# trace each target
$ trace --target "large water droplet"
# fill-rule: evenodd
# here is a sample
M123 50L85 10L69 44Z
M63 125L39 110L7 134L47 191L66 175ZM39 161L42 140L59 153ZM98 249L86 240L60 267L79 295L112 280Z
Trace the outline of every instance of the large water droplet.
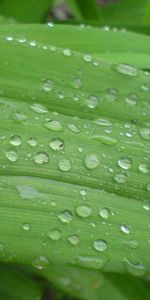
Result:
M126 234L130 234L131 230L130 226L126 224L122 224L120 228L122 232Z
M62 211L59 215L58 213L58 218L64 223L70 223L72 220L72 213L70 211L66 210L64 211Z
M40 164L48 163L49 159L48 155L44 152L41 152L37 153L34 157L34 159L35 163Z
M50 231L49 234L48 234L51 239L56 241L59 240L62 236L61 231L57 229L54 229Z
M10 139L10 144L14 146L18 146L21 145L22 141L21 137L18 135L12 135Z
M93 248L97 251L100 251L101 252L106 250L108 246L106 241L104 240L95 240L93 244Z
M50 148L54 150L59 151L64 149L64 143L62 139L61 139L55 138L57 139L53 139L49 144Z
M92 170L98 167L100 162L99 161L99 160L96 154L90 154L86 156L84 160L84 164L85 166L88 170Z
M60 159L58 163L58 166L60 170L66 172L71 170L71 164L69 160L67 159Z
M131 168L132 163L131 159L130 159L127 157L122 157L124 158L119 158L118 161L118 166L122 168L123 169L127 170Z
M107 219L108 218L110 214L110 210L107 208L102 208L99 210L99 214L103 219Z
M46 109L43 105L35 103L36 104L32 104L30 107L34 112L41 113L48 113L47 107Z
M129 76L137 76L138 74L138 73L137 69L133 66L125 64L119 64L115 66L115 68L119 73Z
M69 243L75 246L75 245L79 244L80 240L78 236L76 235L71 235L73 236L69 236L68 239Z
M5 154L8 160L12 162L16 162L18 159L18 155L16 151L14 150L8 150Z
M58 132L63 130L63 127L60 121L56 120L51 120L47 121L45 124L44 122L44 126L50 130L55 131L57 131Z
M85 205L81 205L77 207L76 210L77 215L83 218L87 218L88 217L92 214L92 210L89 206Z

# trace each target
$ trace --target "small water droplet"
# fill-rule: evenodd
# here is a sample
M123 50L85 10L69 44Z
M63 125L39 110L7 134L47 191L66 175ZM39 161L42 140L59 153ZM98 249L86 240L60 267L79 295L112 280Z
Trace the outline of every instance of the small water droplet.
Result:
M78 89L82 86L82 82L80 78L76 78L73 80L73 84L76 89Z
M75 246L75 245L79 244L80 240L78 236L76 235L71 235L73 236L69 236L68 239L69 243Z
M32 41L28 44L30 44L30 46L34 47L38 44L34 41Z
M80 131L79 127L78 127L74 124L68 124L68 129L75 133L79 133Z
M138 167L140 172L144 174L147 174L149 171L149 165L147 163L143 163L138 166L140 167Z
M101 252L106 250L108 246L106 241L104 240L95 240L93 244L93 248L97 251L100 251Z
M98 156L94 154L90 154L86 156L84 160L84 164L85 166L88 170L92 170L98 167L100 162L99 161L98 157L96 157Z
M72 220L72 213L70 211L66 210L64 211L62 211L59 215L58 213L58 218L64 223L70 223Z
M108 218L110 214L110 210L107 208L102 208L99 210L99 214L103 219L107 219Z
M54 23L53 22L49 22L47 23L48 27L53 28L54 27Z
M122 224L120 228L122 232L126 234L130 234L131 230L130 226L126 224Z
M9 161L16 162L18 159L18 155L16 151L14 150L8 150L5 155L6 155L6 156Z
M91 55L87 54L84 54L83 56L83 60L87 62L92 62L92 60L93 60Z
M53 139L49 144L50 148L54 150L59 151L64 149L64 143L62 139L61 139L55 138L57 139Z
M30 107L33 111L41 114L42 113L48 113L47 107L46 109L43 105L36 103L32 104Z
M85 200L87 193L85 190L80 190L80 194L83 198L83 200Z
M10 139L10 144L14 146L18 146L21 145L22 141L21 137L18 135L12 135Z
M148 83L143 83L142 85L142 89L143 91L148 92L150 89L150 87Z
M71 164L69 160L67 159L60 159L58 163L58 166L60 170L66 172L71 170Z
M136 261L137 262L132 262L132 261L126 258L123 262L125 263L126 270L131 274L137 276L143 276L145 273L145 269L144 265L140 262Z
M48 234L51 239L56 241L60 239L61 239L62 235L60 230L56 229L54 229L50 231L49 234Z
M2 252L5 248L4 244L2 243L0 243L0 252Z
M32 265L37 269L41 270L46 268L49 264L49 261L47 257L43 256L39 256L37 257L32 261Z
M47 121L45 124L44 122L44 127L45 127L50 130L55 131L57 131L58 132L63 130L63 127L60 121L56 120L51 120Z
M120 174L116 174L114 177L115 181L118 183L122 184L126 182L127 180L127 176L125 174L119 173Z
M115 69L120 73L124 75L131 76L137 76L138 74L138 73L137 69L133 66L125 64L119 64L115 66Z
M99 119L96 119L92 122L95 124L102 126L111 126L112 124L109 120L101 118L97 118Z
M6 39L8 41L13 41L15 39L11 36L7 36Z
M23 223L22 226L23 230L28 231L32 230L31 229L31 227L30 223Z
M113 102L113 101L117 100L118 95L118 91L116 89L112 88L111 88L107 90L105 94L105 98L109 101Z
M68 57L72 55L72 53L70 49L63 49L63 54Z
M28 144L33 147L37 146L38 142L38 140L34 137L32 137L28 139Z
M105 145L108 145L112 146L116 144L118 143L116 142L118 142L116 138L111 137L107 135L108 136L104 135L96 135L92 136L92 138L93 139Z
M139 131L139 133L142 139L146 140L150 140L150 128L141 128Z
M106 262L103 258L90 256L78 256L77 259L76 263L80 265L79 266L85 267L91 269L102 269Z
M46 80L43 84L43 89L44 91L49 92L53 89L53 81L51 80Z
M94 109L98 104L97 97L95 96L88 96L90 97L86 99L86 101L88 108Z
M150 201L148 200L144 200L143 205L143 209L147 211L150 211Z
M128 241L123 241L123 244L126 245L131 249L136 249L138 246L138 242L134 240L130 240Z
M132 163L131 159L130 159L127 157L122 157L124 158L119 158L118 161L118 166L122 168L123 169L127 170L131 168Z
M49 162L49 158L47 154L44 152L41 152L37 153L34 157L34 159L35 163L39 164L48 163Z
M131 94L127 96L126 99L126 103L132 106L136 105L138 100L138 96L135 94Z
M85 205L81 205L77 207L76 210L77 215L83 218L87 218L88 217L92 214L92 210L89 206Z

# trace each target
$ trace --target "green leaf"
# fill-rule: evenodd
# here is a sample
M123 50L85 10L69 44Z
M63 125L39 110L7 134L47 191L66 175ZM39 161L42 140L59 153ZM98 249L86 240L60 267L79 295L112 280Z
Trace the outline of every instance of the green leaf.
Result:
M24 1L16 0L10 1L12 0L3 0L1 4L0 2L0 14L5 16L6 17L13 18L23 23L38 23L43 21L45 17L48 13L53 3L53 0L28 0Z
M4 300L20 300L18 299L25 300L40 300L43 292L43 290L33 278L28 277L25 273L21 273L18 269L13 266L6 264L0 264L0 279L1 277L0 284L0 298Z
M51 43L50 38L53 28L49 30L45 27L45 39L47 33L47 43L41 43L40 25L30 41L28 33L32 27L17 27L20 37L11 36L10 26L1 26L1 41L0 54L2 62L0 66L1 93L0 128L0 181L1 187L0 196L0 215L1 245L0 260L30 264L39 269L46 268L51 263L70 265L93 269L123 273L127 272L139 276L149 273L150 268L149 251L149 171L149 133L150 129L149 120L149 101L150 75L132 66L114 64L95 58L95 45L93 45L93 56L67 49ZM136 35L139 41L143 38L149 38ZM143 49L144 54L148 46L144 44ZM84 44L82 51L87 51ZM70 28L70 33L75 29Z
M98 5L97 5L95 0L81 0L83 1L77 0L71 0L71 2L74 2L74 6L76 5L78 7L83 18L83 19L88 20L97 20L97 21L99 20L99 16L100 12L99 13Z

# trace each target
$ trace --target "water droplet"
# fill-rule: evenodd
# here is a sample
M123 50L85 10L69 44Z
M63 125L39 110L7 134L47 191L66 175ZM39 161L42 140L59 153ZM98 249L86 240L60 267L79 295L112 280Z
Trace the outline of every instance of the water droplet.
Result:
M107 100L112 102L116 100L118 96L118 91L116 89L112 88L111 88L107 90L105 96L105 97Z
M10 139L10 144L14 145L12 146L17 146L21 145L22 141L20 136L18 135L12 135Z
M75 133L79 133L80 131L79 127L78 127L74 124L68 124L68 129Z
M57 139L53 139L49 144L49 145L51 149L59 151L64 149L64 143L62 139L61 139L55 138Z
M80 265L79 266L85 267L91 269L102 269L106 262L103 258L88 256L78 256L77 259L76 263Z
M34 47L38 44L34 41L32 41L28 44L30 44L30 46Z
M14 150L8 150L5 155L6 155L6 156L9 161L16 162L18 159L18 155L16 151Z
M9 36L5 38L7 39L5 40L9 41L13 41L15 39L11 36Z
M73 236L69 236L68 239L68 240L70 244L75 245L79 244L80 240L78 236L77 235L71 235Z
M150 191L150 184L148 184L146 188L149 193Z
M135 94L131 94L127 96L126 100L127 104L131 105L132 106L136 105L138 100L138 96Z
M34 200L38 198L40 194L38 192L34 187L26 185L19 184L17 185L16 186L17 190L18 190L20 195L22 199L25 199Z
M119 64L115 66L115 68L119 73L129 76L137 76L138 74L138 73L137 69L133 66L125 64Z
M39 164L48 163L49 159L48 155L44 152L41 152L37 153L34 157L34 159L35 163Z
M64 99L65 95L64 96L64 92L60 91L58 94L59 99L62 99L60 100Z
M143 163L138 166L140 167L138 167L140 172L144 174L147 174L149 171L149 165L147 163Z
M96 124L102 126L111 126L112 124L109 120L101 118L97 118L99 119L96 119L93 121L95 125Z
M74 87L78 89L82 86L82 82L80 78L75 78L73 81L73 83Z
M83 56L83 60L87 62L92 62L92 60L93 60L91 55L85 54Z
M142 87L143 91L148 92L150 89L150 87L148 83L144 83L143 85L142 83Z
M84 160L84 164L87 169L92 170L98 167L99 165L99 161L98 157L94 154L89 154L91 155L87 155Z
M64 223L70 223L72 220L72 213L70 211L66 210L64 211L62 211L59 215L58 213L58 218Z
M89 206L85 205L81 205L77 207L76 210L77 215L83 218L87 218L88 217L92 214L92 210Z
M54 229L50 231L49 234L48 234L51 239L56 241L59 240L62 236L61 231L57 229Z
M30 107L34 112L41 113L48 113L47 107L46 109L43 105L35 103L30 106Z
M149 211L150 211L150 201L148 200L144 200L143 207L144 210Z
M61 121L55 120L51 120L47 121L45 124L44 122L44 126L48 129L53 131L57 131L58 132L63 130L63 127L61 123L59 122Z
M131 159L130 159L126 157L122 157L124 158L119 158L118 161L118 166L122 168L123 169L127 170L131 168L132 163Z
M43 84L43 89L44 91L49 92L53 89L53 81L51 80L46 80Z
M123 244L126 245L131 249L136 249L138 246L138 242L133 240L128 240L130 241L123 241Z
M95 135L91 137L93 138L91 139L93 139L103 144L112 146L113 145L117 144L118 140L117 142L117 139L114 138L107 135L108 136L104 135Z
M60 159L58 163L58 166L60 170L66 172L71 170L71 164L69 160L67 159Z
M34 137L32 137L28 139L28 144L33 147L37 146L38 142L36 138Z
M69 57L70 55L71 57L72 53L70 49L63 49L63 53L64 55Z
M80 194L83 198L83 200L85 200L87 193L85 190L80 190Z
M54 27L54 23L53 22L49 22L47 23L48 27L53 28Z
M93 96L90 96L90 97L86 99L87 106L92 109L94 109L98 104L97 97Z
M126 258L123 262L125 263L126 270L131 274L137 276L143 276L145 273L145 268L143 264L139 262L133 262Z
M126 234L130 234L131 230L130 226L126 224L122 224L120 228L122 232Z
M32 230L31 229L31 227L30 223L23 223L22 226L23 230L28 231Z
M99 210L99 214L103 219L107 219L108 218L110 214L110 210L107 208L102 208Z
M32 265L37 269L41 270L46 268L49 264L49 261L47 257L43 256L39 256L37 257L32 261Z
M150 140L150 128L141 128L139 131L139 133L142 139L146 140Z
M101 251L101 252L106 250L108 246L106 241L104 240L95 240L93 244L93 248L97 251Z
M0 252L2 252L5 248L4 244L0 243Z
M114 177L115 181L118 183L122 184L126 182L127 180L127 176L125 174L119 173L120 174L116 174Z

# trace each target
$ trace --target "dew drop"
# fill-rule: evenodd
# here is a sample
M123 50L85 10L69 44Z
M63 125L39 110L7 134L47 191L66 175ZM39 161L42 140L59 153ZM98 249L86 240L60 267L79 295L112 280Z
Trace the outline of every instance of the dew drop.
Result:
M110 210L107 208L101 208L99 211L100 218L101 217L104 219L108 219L108 218L110 214Z
M43 89L44 91L49 92L53 89L53 81L51 80L46 80L43 84Z
M131 94L129 95L128 95L126 99L126 103L132 106L136 105L138 100L138 96L135 94Z
M30 231L31 230L31 226L30 223L23 223L22 226L23 230L26 231Z
M92 62L92 56L87 54L84 54L83 56L83 60L87 62Z
M44 113L48 113L47 107L46 109L43 105L35 103L30 106L30 107L33 111L41 114Z
M9 161L16 162L18 159L18 155L16 151L14 150L8 150L5 154L7 158Z
M72 213L70 211L66 210L64 211L62 211L59 215L58 213L58 218L64 223L70 223L72 220Z
M149 171L149 165L147 163L143 163L138 166L140 167L138 167L140 172L144 174L147 174Z
M71 57L72 53L70 49L63 49L63 53L64 55L69 57L70 55Z
M133 262L130 260L126 258L123 262L125 263L126 270L131 274L137 276L143 276L145 273L145 268L143 264L139 262Z
M5 248L4 244L0 243L0 252L2 252Z
M141 128L139 131L139 133L142 139L146 140L150 140L150 128Z
M64 143L62 139L61 139L55 138L57 139L53 139L49 144L50 148L54 150L59 151L64 149Z
M73 236L69 236L68 239L69 243L75 246L75 245L79 244L80 240L78 236L76 235L71 235Z
M44 123L44 127L45 127L50 130L54 131L59 132L63 130L63 127L60 121L56 120L49 120L48 122Z
M98 167L99 165L99 161L98 157L94 154L89 154L91 155L87 155L84 160L84 164L85 166L88 170L92 170Z
M34 137L32 137L28 139L28 144L33 147L37 146L38 142L36 138Z
M39 256L37 257L32 261L32 265L37 269L41 270L46 268L49 264L49 261L47 257L43 256Z
M112 102L116 100L117 100L118 95L118 91L116 89L112 88L111 88L107 90L105 96L107 100Z
M114 177L115 181L118 183L122 184L126 182L127 180L127 176L125 174L119 173L120 174L116 174Z
M73 132L75 133L79 133L80 131L79 127L78 127L74 124L68 124L68 129Z
M69 160L67 159L60 159L58 163L58 166L60 170L66 172L71 170L71 164Z
M122 157L124 158L119 158L118 161L118 166L122 168L123 169L127 170L131 168L132 163L131 159L130 159L126 157Z
M56 241L60 239L61 239L62 235L60 230L56 229L54 229L50 231L48 235L50 238L51 239Z
M115 66L115 68L119 73L129 76L137 76L138 74L138 73L137 69L133 66L125 64L119 64Z
M78 256L77 259L76 263L80 265L78 266L80 266L92 269L102 269L106 262L104 259L98 257L88 256Z
M73 80L73 84L76 89L78 89L82 86L82 82L80 78L76 78Z
M106 250L108 246L106 241L104 240L95 240L93 244L93 248L97 251L100 251L101 252Z
M134 240L130 240L128 241L124 241L123 244L127 246L131 249L136 249L138 246L138 242Z
M143 209L147 211L150 211L150 201L146 200L144 200L143 205Z
M22 141L21 137L18 135L12 135L10 139L10 144L14 146L18 146L21 145Z
M95 96L88 96L90 97L86 99L86 101L88 108L93 109L98 105L97 97Z
M95 135L91 137L93 138L91 139L93 139L105 145L109 145L112 146L116 144L117 144L118 140L117 142L117 139L114 138L109 136L103 135Z
M148 83L144 83L142 86L142 90L146 92L148 92L150 89L150 87Z
M112 124L109 120L101 118L96 119L94 120L94 124L96 124L102 126L111 126Z
M85 218L89 217L92 213L92 210L89 206L85 205L81 205L76 208L76 212L79 217Z
M48 155L44 152L41 152L37 153L34 157L34 159L35 163L39 164L48 163L49 159Z
M130 234L131 230L130 226L126 224L122 224L120 228L122 232L126 234Z

